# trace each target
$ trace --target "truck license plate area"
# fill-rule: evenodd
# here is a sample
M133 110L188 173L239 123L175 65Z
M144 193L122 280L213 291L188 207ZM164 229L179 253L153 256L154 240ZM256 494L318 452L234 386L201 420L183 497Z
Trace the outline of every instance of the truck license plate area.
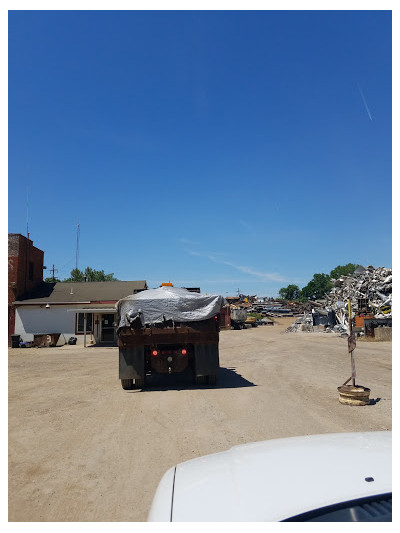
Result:
M165 373L182 372L188 367L188 354L189 350L182 347L177 348L163 347L156 347L151 350L151 366L154 371L160 373Z

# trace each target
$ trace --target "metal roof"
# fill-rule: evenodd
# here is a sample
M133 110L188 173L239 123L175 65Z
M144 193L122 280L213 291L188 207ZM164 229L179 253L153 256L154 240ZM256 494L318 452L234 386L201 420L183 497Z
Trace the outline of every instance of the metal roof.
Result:
M18 305L63 303L66 304L71 303L110 302L115 302L127 296L148 288L145 280L138 281L120 281L98 282L68 282L48 283L42 282L34 289L13 303Z

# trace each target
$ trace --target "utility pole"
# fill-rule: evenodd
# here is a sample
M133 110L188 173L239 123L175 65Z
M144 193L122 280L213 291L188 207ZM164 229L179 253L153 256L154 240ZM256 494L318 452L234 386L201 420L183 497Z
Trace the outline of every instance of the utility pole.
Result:
M53 282L55 282L55 275L54 277L55 272L58 272L58 269L56 269L55 270L54 265L53 263L53 268L49 270L51 271L50 272L54 273L52 274Z

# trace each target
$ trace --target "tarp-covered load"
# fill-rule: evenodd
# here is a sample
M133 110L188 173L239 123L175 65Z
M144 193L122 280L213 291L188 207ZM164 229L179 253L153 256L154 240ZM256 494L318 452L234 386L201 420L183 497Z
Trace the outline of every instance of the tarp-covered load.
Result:
M164 286L159 288L146 290L133 295L128 296L120 300L117 305L119 321L117 334L121 328L128 327L143 327L147 325L163 323L167 321L178 322L195 322L208 319L220 313L222 307L228 304L221 295L206 295L188 291L187 289Z

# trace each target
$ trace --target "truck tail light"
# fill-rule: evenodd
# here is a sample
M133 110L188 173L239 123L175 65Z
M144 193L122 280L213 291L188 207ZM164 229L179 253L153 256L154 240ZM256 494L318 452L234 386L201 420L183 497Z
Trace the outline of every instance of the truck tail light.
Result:
M182 355L187 355L187 350L186 349L182 349L181 351Z
M152 353L153 356L157 356L159 352L157 350L153 350Z
M213 317L215 318L213 319L218 320L218 316L217 315Z

